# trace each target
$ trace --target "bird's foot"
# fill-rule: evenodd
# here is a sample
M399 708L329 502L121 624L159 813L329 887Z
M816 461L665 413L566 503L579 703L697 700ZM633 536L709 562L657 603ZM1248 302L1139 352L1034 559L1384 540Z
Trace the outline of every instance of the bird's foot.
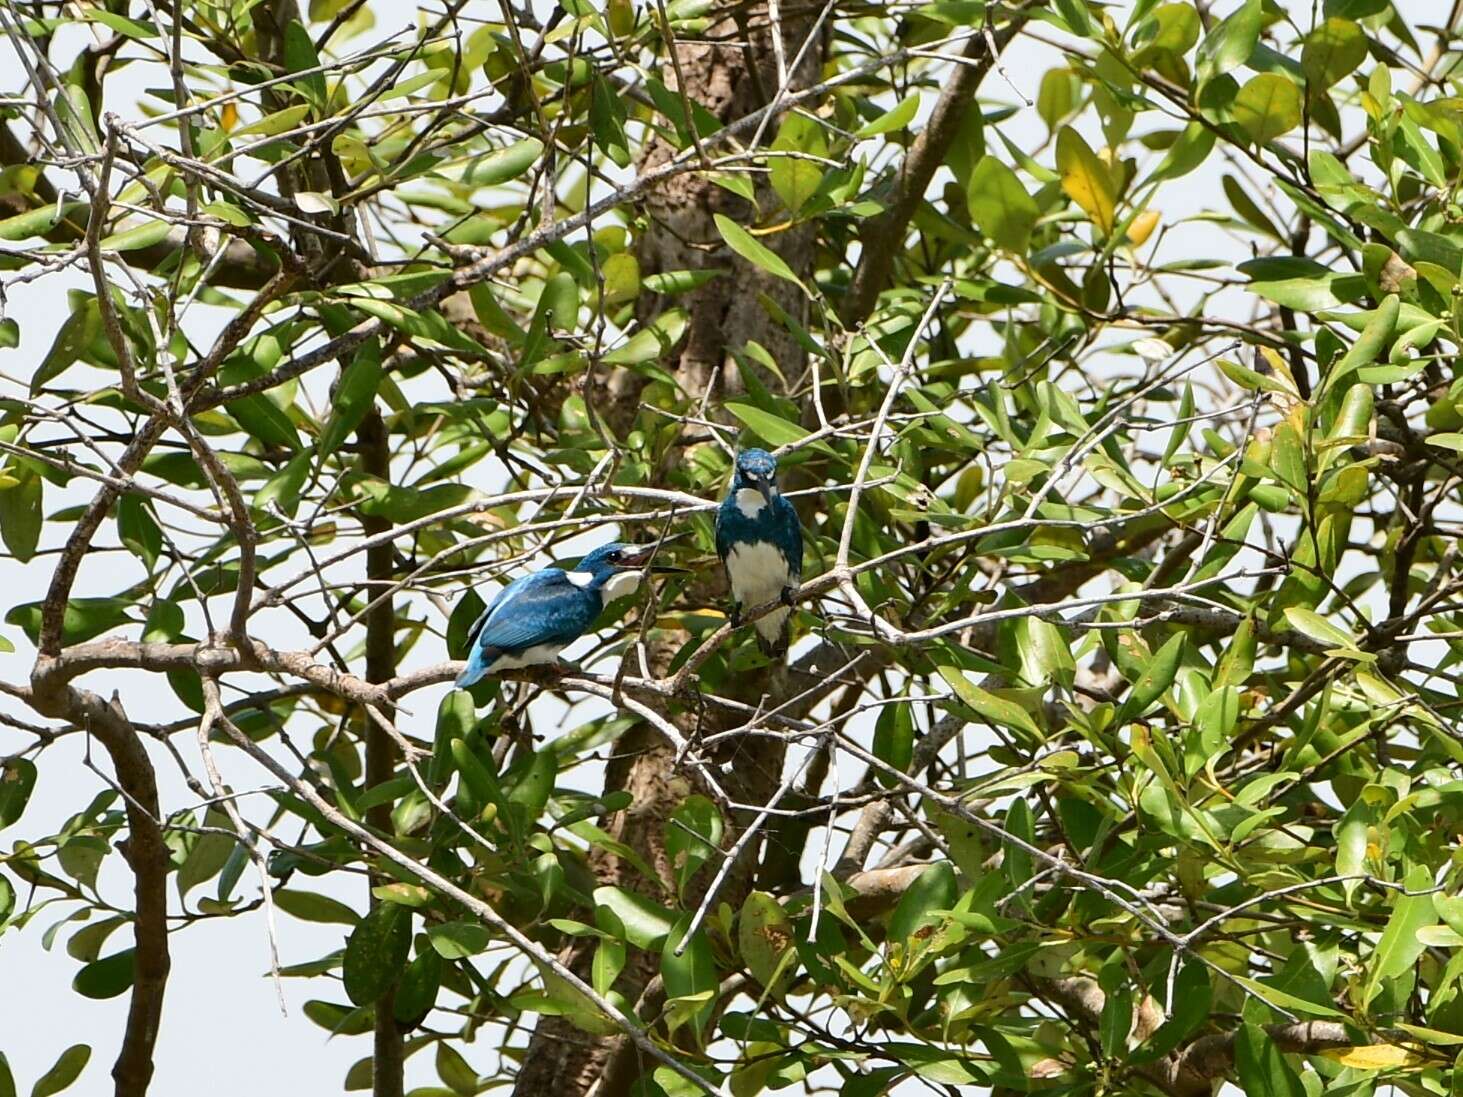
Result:
M780 589L779 598L780 602L789 608L796 608L796 598L797 588L792 586L785 586Z
M734 603L730 608L727 616L730 624L733 629L737 629L741 627L742 623L742 609L740 603Z

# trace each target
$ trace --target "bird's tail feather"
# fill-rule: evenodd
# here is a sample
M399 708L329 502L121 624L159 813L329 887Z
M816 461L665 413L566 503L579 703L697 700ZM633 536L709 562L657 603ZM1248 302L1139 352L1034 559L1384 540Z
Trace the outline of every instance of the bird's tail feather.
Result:
M456 689L466 689L476 684L487 674L490 663L496 658L499 653L496 649L486 649L479 647L475 647L470 654L466 668L459 674L454 684Z
M788 625L790 614L788 610L778 610L758 619L753 625L759 649L770 658L780 658L786 654L789 644Z

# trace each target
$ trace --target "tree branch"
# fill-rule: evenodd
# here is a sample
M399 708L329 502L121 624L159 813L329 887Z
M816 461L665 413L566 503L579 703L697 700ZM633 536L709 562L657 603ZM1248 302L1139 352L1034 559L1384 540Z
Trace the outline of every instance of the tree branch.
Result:
M884 213L869 221L860 238L860 258L840 312L845 327L854 328L871 314L880 293L887 287L896 257L903 253L903 237L937 169L942 165L984 78L997 62L1000 52L1022 30L1031 0L1027 0L1011 14L1009 22L994 34L969 38L924 129L918 134L896 173L893 197Z
M112 1070L116 1097L144 1097L154 1072L153 1058L171 962L167 937L167 876L171 859L163 835L155 772L143 745L116 696L109 704L96 694L60 682L34 684L28 699L35 711L86 728L107 751L126 802L129 835L123 850L134 876L135 916L133 925L135 939L134 972L130 1004L121 1047Z

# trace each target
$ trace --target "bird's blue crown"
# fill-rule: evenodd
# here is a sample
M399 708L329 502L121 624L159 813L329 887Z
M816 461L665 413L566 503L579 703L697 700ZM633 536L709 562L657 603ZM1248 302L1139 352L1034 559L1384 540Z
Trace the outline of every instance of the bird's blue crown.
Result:
M777 471L777 460L771 453L759 448L741 450L737 455L735 464L734 487L756 487L763 484L774 485Z
M572 570L590 574L601 584L618 570L637 567L642 563L645 552L638 547L618 542L611 542L596 548L586 554Z

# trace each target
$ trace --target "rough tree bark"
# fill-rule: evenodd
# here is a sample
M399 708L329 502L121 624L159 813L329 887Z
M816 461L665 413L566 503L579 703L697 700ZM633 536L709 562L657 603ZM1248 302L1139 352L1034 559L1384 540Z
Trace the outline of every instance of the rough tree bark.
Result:
M804 352L758 299L764 294L793 317L803 317L808 304L803 292L735 256L723 244L713 219L717 212L746 224L752 215L747 203L699 173L676 176L648 193L644 205L650 224L638 246L642 274L718 267L728 271L679 301L688 311L688 324L673 366L681 386L692 395L735 391L742 386L736 356L749 341L757 341L775 357L787 378L796 379L804 368ZM668 85L702 107L725 123L761 107L777 93L778 73L766 3L754 3L710 26L700 41L676 44L676 60L661 72ZM643 724L622 736L606 776L606 790L630 791L633 806L612 820L610 833L643 855L660 877L663 901L674 902L673 869L664 841L666 820L694 788L690 777L675 768L674 752L657 732ZM515 1097L579 1097L600 1081L595 1097L620 1097L639 1076L632 1044L611 1038L592 1039L561 1018L547 1017L538 1024L516 1083ZM760 739L754 752L732 747L711 759L731 763L724 788L742 803L761 804L771 797L781 776L782 746ZM591 395L603 418L619 431L633 421L643 380L625 370L604 378ZM811 271L814 241L811 228L799 227L763 238L800 276ZM628 962L622 981L632 1002L642 994L654 974L656 958L638 950ZM783 50L788 64L798 55L813 25L809 15L782 21ZM789 76L790 87L805 86L815 80L824 50L815 41ZM591 863L601 884L614 884L632 870L613 856L596 853ZM737 907L747 890L755 843L745 864L732 875L720 898ZM676 151L662 140L650 144L640 170L651 170L667 162ZM656 643L652 656L662 673L679 644L675 636ZM587 971L591 950L571 945L564 957L576 970ZM642 306L641 320L652 317L666 303L649 297ZM730 819L724 844L731 845L739 832L738 819ZM698 717L687 713L675 719L688 733ZM785 673L774 680L774 692L791 680Z
M402 1032L394 1017L395 986L387 989L375 1003L372 1084L374 1097L401 1097L404 1089L403 1075L404 1061ZM369 611L366 620L366 678L371 683L387 682L395 675L395 599L386 596ZM365 787L373 787L390 778L395 772L398 751L386 731L363 712L362 717L365 740ZM363 420L357 433L361 448L362 467L370 475L390 481L390 444L383 418L374 408ZM366 550L367 585L365 599L375 599L394 574L392 541L387 540ZM382 833L392 833L390 805L384 804L368 811L368 821ZM390 519L362 515L362 530L371 537L391 529ZM379 902L373 895L368 898L372 908ZM371 885L387 881L372 876Z

